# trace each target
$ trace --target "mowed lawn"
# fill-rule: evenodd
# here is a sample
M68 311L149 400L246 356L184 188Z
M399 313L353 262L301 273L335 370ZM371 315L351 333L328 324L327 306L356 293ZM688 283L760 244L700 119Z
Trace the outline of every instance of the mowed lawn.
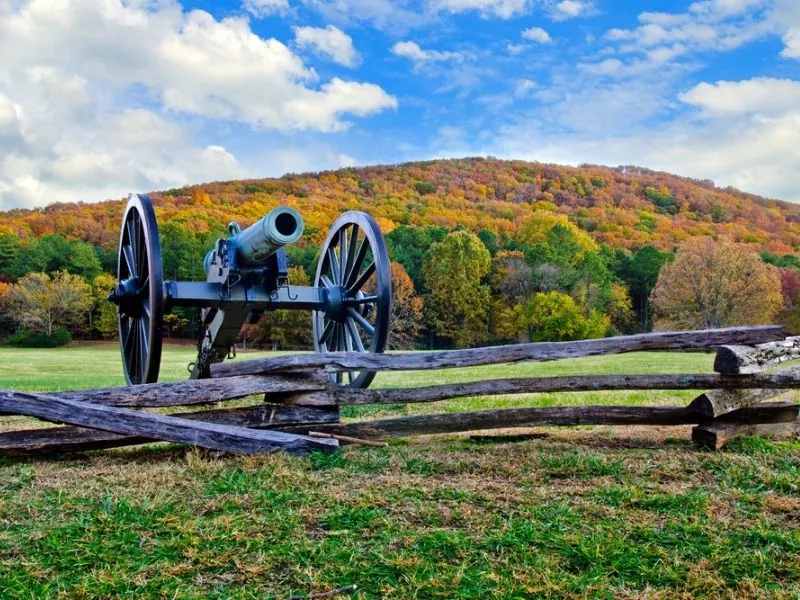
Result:
M163 444L36 460L0 459L0 598L64 597L267 598L305 597L355 584L339 598L687 598L800 598L800 442L742 438L721 453L696 452L689 443L689 428L580 427L523 430L539 436L514 442L473 440L467 434L396 440L386 449L348 447L331 456L225 456ZM497 377L603 373L710 373L713 354L651 352L544 363L380 375L376 386L397 387ZM116 344L45 350L0 349L0 389L53 390L117 385L123 383ZM422 405L350 409L343 413L347 420L421 412L577 403L684 405L694 392L655 392L556 394L470 399ZM183 379L194 348L166 346L162 363L162 380ZM19 427L20 417L0 418L0 431Z

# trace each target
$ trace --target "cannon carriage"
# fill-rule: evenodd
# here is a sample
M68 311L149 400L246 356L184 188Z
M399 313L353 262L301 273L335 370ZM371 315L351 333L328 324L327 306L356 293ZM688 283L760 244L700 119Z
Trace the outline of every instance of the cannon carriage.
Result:
M160 367L163 316L177 306L201 308L201 332L196 360L189 365L191 380L210 377L210 366L236 354L233 345L245 323L254 323L266 312L278 309L308 310L312 321L314 349L318 352L348 351L382 353L387 344L391 306L391 272L385 243L377 223L366 213L353 211L344 213L336 220L322 246L312 286L293 285L288 276L288 258L284 247L300 240L304 227L302 216L293 208L284 206L275 208L259 221L243 230L234 221L228 225L229 237L219 239L204 259L206 282L163 281L160 245L155 211L148 196L130 195L122 220L118 258L117 282L108 297L118 308L120 342L124 374L129 385L157 382ZM333 384L356 388L367 388L375 374L372 370L338 372L331 376Z

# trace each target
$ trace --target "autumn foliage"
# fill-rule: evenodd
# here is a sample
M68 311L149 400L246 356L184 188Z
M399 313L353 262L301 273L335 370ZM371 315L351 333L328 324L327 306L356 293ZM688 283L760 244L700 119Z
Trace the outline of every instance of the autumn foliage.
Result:
M653 293L652 301L656 309L658 329L695 329L725 327L738 325L771 323L783 305L780 279L776 269L764 263L758 255L745 245L732 242L724 238L718 241L708 238L701 238L687 243L679 250L674 261L662 269Z
M315 271L319 246L337 216L347 210L365 210L375 217L383 230L395 272L392 347L473 345L534 339L647 331L653 326L651 296L661 271L680 247L685 256L667 268L657 294L660 327L777 319L800 331L796 291L800 282L800 205L766 199L700 181L634 167L564 166L487 158L464 158L288 175L280 178L210 183L151 193L158 217L165 279L203 280L202 257L233 220L247 227L277 205L291 205L301 212L306 223L304 239L287 250L298 282L307 280ZM102 290L115 270L122 199L92 204L55 203L41 209L0 212L0 282L15 283L32 273L68 272L92 285L93 301L81 324L71 326L73 336L114 337L114 315L102 302ZM744 263L731 262L734 269L751 269L765 295L758 310L737 306L748 295L729 277L723 277L725 294L731 292L735 307L706 309L720 271L709 269L703 299L693 310L673 311L680 293L699 278L692 267L678 268L702 245L707 251L716 239L749 257ZM308 314L269 315L247 331L250 340L271 347L308 345ZM197 317L191 310L179 309L166 320L169 336L197 336ZM543 315L562 310L563 328L544 335ZM0 324L0 339L20 324L19 319L9 327L9 310ZM772 278L763 268L765 261L783 270ZM776 316L774 299L784 293Z

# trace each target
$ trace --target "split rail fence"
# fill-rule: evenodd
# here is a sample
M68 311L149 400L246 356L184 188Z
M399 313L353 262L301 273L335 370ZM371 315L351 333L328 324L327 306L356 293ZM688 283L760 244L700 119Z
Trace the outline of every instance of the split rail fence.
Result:
M351 438L369 441L415 435L540 426L611 425L694 426L692 436L696 445L717 449L740 434L796 435L800 406L781 397L800 386L800 368L772 369L784 362L800 358L800 338L786 338L782 326L763 326L680 332L655 333L571 342L548 342L462 350L374 355L350 352L288 355L215 365L210 379L64 392L44 393L0 391L0 414L29 416L60 425L0 432L0 455L17 456L64 453L164 441L229 452L255 453L281 450L300 454L316 451L330 452ZM409 388L354 390L330 385L330 373L351 370L398 371L427 370L558 359L649 350L693 350L717 348L713 374L584 375L528 378L507 378ZM461 397L610 390L688 390L703 391L687 406L566 406L500 409L455 413L427 414L342 423L339 408L347 405L437 402ZM254 405L232 407L196 408L258 395ZM153 413L142 409L181 407L172 414Z

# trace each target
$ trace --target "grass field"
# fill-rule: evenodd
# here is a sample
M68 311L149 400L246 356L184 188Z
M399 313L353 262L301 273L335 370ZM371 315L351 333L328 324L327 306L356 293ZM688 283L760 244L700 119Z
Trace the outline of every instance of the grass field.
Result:
M684 598L800 598L800 443L744 438L718 454L694 451L688 441L688 428L581 428L536 430L545 437L512 443L472 441L466 434L393 441L388 449L348 448L334 455L243 457L222 456L162 444L44 460L3 460L0 464L0 598L66 597L269 598L303 597L356 583L358 590L338 597L359 598ZM0 389L56 390L121 384L119 356L115 345L42 350L0 349ZM606 373L710 372L712 354L653 352L548 363L381 375L375 385L391 387L505 376ZM378 416L410 412L579 403L680 405L695 395L691 392L635 392L484 398L373 410ZM168 346L163 361L162 380L184 378L193 348ZM0 430L14 427L20 418L0 418ZM347 419L361 418L371 409L346 412Z

